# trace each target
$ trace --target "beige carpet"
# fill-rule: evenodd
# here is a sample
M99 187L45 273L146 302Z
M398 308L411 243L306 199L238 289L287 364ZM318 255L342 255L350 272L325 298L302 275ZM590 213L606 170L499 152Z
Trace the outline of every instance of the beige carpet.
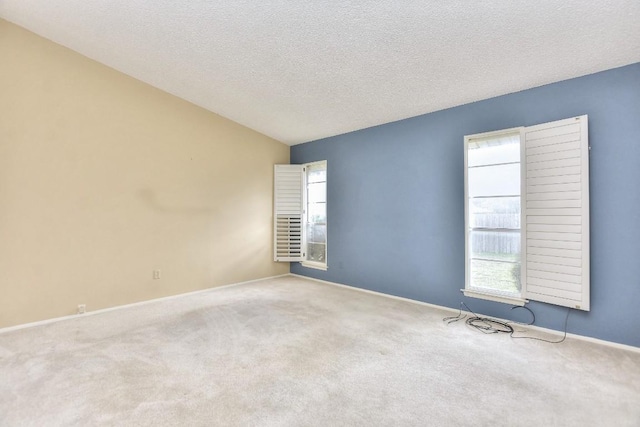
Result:
M440 320L451 313L289 276L198 294L7 333L0 334L0 426L110 425L277 426L640 426L640 354L570 339L558 345L526 340L512 340L506 335L484 335L460 323L447 326Z

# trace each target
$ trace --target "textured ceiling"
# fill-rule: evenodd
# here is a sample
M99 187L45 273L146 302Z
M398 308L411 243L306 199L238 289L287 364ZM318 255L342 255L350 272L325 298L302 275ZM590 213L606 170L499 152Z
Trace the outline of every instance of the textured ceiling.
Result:
M369 0L343 2L302 0L222 0L218 1L122 0L0 0L0 16L102 63L283 142L293 144L326 137L640 61L640 1L636 0L484 0L419 1Z

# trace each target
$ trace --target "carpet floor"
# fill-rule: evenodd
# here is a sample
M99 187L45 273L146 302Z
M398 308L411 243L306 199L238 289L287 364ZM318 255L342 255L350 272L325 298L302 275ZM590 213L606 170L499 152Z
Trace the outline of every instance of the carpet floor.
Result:
M187 425L192 426L640 426L640 354L569 338L562 344L510 339L506 334L484 335L460 322L448 326L441 321L450 312L289 276L285 276L77 318L0 334L0 426L114 425L125 426Z

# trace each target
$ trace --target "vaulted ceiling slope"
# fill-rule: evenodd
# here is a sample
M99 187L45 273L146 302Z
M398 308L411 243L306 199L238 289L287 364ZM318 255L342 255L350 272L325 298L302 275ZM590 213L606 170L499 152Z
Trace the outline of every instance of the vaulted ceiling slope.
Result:
M475 1L463 0L365 0L354 2L295 0L191 0L0 0L0 16L51 40L120 71L283 142L294 144L322 138L640 61L640 0L532 0L528 1L496 0Z

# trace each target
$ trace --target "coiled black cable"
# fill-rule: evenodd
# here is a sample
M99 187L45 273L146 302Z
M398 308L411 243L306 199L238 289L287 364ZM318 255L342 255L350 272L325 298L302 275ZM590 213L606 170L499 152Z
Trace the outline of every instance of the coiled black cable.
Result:
M531 314L532 320L528 323L523 323L512 321L505 322L487 317L479 316L474 312L463 302L462 302L457 316L449 316L442 319L448 325L466 318L465 324L485 334L504 333L508 333L512 339L528 339L541 341L556 344L565 341L567 334L568 319L570 312L570 308L567 308L567 312L564 324L564 333L562 339L555 341L535 337L525 336L514 336L514 333L522 331L516 331L511 324L529 325L533 325L536 319L534 312L530 308L523 306L515 306L510 309L524 308ZM463 307L474 316L467 318L467 314L462 314Z

